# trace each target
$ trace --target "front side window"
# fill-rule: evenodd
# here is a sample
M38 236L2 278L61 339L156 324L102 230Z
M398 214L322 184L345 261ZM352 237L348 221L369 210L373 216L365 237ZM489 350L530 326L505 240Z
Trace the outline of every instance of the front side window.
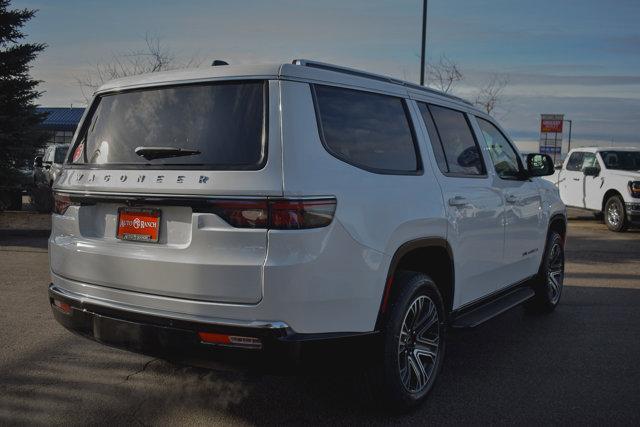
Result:
M480 151L464 113L451 109L434 105L429 105L429 109L433 118L442 145L448 168L448 172L453 174L475 176L486 174Z
M581 169L583 171L588 167L599 167L596 157L594 153L585 153L584 156Z
M478 117L477 119L497 174L500 178L507 179L517 179L520 175L520 164L518 160L518 155L506 138L493 124L488 121Z
M374 172L387 173L416 173L420 167L413 135L404 101L403 99L391 96L330 86L314 85L318 119L322 140L327 150L336 157L357 167Z
M114 166L190 167L205 169L260 169L266 160L266 113L267 86L265 81L248 81L176 86L163 88L150 88L100 96L96 101L71 152L69 162L75 164Z
M566 169L570 171L581 171L582 169L582 165L584 157L585 152L575 152L571 154L567 163Z

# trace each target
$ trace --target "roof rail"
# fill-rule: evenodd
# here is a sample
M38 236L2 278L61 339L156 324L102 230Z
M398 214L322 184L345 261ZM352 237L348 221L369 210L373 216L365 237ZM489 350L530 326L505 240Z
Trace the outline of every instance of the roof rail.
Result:
M467 105L474 106L472 103L462 98L420 85L401 80L386 76L347 67L341 66L305 59L294 59L291 64L315 68L342 73L389 83L402 85L406 87L423 91L428 93L433 94L467 104Z

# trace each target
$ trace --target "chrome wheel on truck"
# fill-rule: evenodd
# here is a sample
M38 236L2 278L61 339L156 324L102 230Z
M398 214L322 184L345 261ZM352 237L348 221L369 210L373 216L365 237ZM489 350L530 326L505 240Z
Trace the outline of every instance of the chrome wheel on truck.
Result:
M605 221L607 226L610 230L618 232L623 231L627 228L626 214L625 210L624 203L620 196L615 195L609 198L605 205Z

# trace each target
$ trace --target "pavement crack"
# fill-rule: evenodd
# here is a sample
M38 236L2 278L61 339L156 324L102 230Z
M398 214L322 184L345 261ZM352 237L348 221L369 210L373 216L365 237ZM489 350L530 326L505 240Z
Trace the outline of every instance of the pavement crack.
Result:
M141 369L137 370L137 371L130 374L126 376L123 382L125 382L127 381L134 376L139 374L145 371L150 364L155 361L160 360L156 358L153 358L144 363L144 364Z

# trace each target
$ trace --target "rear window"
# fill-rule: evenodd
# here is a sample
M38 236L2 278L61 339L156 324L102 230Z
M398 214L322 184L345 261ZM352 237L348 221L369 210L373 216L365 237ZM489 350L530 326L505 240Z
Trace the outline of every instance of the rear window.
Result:
M404 174L416 173L420 168L412 131L404 102L401 98L361 91L328 86L314 85L319 125L322 139L327 150L336 157L359 168L379 173Z
M139 90L103 95L96 100L68 161L77 165L132 166L221 169L260 169L266 160L267 86L266 81L251 81L177 86Z

